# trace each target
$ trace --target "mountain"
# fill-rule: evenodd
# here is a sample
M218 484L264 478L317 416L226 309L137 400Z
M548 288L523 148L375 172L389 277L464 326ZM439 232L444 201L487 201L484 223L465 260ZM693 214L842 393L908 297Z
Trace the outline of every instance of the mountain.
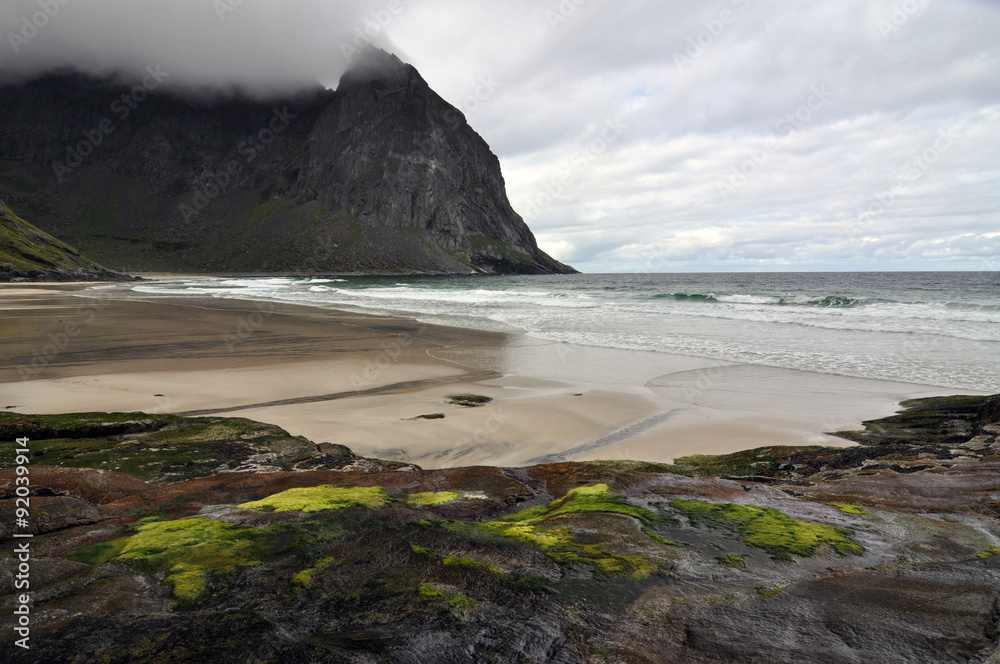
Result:
M77 250L27 222L14 213L6 204L0 201L0 282L20 280L41 281L117 281L131 278L126 275L105 268L81 256Z
M27 218L105 264L130 271L338 273L567 273L575 271L546 255L508 201L498 159L460 113L434 92L413 67L383 51L371 50L342 77L336 91L318 88L266 102L238 95L179 96L160 89L170 74L153 67L138 86L71 73L50 74L33 81L0 86L0 193Z

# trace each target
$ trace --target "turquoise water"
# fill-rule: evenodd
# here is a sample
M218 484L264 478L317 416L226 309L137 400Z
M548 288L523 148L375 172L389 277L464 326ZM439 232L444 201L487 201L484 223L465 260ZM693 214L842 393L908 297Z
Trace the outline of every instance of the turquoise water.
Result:
M813 273L637 274L493 277L216 278L139 284L130 287L140 293L274 300L378 314L406 315L427 322L483 329L526 333L537 338L568 343L699 356L743 363L979 391L1000 392L1000 272L951 272L947 273Z

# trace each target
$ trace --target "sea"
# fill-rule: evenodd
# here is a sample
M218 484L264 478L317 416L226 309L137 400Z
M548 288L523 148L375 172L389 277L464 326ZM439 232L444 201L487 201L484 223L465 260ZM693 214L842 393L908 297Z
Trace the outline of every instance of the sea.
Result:
M381 315L405 316L429 323L523 334L554 342L695 356L748 364L993 393L1000 392L1000 272L787 273L588 274L549 276L484 276L196 278L129 285L137 293L278 301Z

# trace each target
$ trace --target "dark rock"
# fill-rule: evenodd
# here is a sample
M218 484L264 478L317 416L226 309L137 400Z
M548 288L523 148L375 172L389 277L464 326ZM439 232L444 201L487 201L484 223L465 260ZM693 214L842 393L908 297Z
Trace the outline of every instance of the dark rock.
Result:
M865 431L836 432L835 435L867 445L918 444L950 446L966 442L975 433L978 418L987 398L979 396L952 396L910 400L900 403L904 410L896 415L864 423Z
M929 663L966 662L993 643L987 632L995 630L994 606L1000 564L965 561L951 564L907 567L865 574L834 576L802 582L767 601L712 610L694 610L683 646L667 661L702 662L788 663L883 662L922 664Z
M993 395L986 398L978 410L975 421L975 425L977 429L990 425L1000 423L1000 395Z
M473 663L550 662L817 664L989 662L1000 644L1000 494L1000 462L989 459L997 435L986 429L954 450L942 444L957 428L929 424L910 441L897 429L856 448L764 448L721 457L698 457L677 465L624 461L551 463L527 468L477 467L423 470L359 458L341 446L307 444L272 426L235 418L181 418L159 415L107 415L109 425L148 419L165 424L158 430L84 439L38 439L39 449L65 440L107 451L145 436L172 433L171 446L198 439L215 455L219 441L249 440L289 470L216 471L185 480L150 484L121 473L31 464L31 500L38 526L32 541L32 650L25 656L8 640L0 648L4 661L109 662ZM320 487L381 498L379 504L313 511L240 510L234 506L293 489ZM15 558L0 559L0 630L12 634ZM73 430L73 422L100 432L100 414L33 416L32 426ZM924 422L972 418L977 409L958 417L952 402L938 418L926 402L910 405ZM192 599L178 598L171 585L184 572L203 585ZM827 543L776 557L774 548L821 535ZM675 504L729 503L701 520ZM17 474L0 470L0 495L12 497ZM691 474L748 469L735 481ZM143 542L141 534L161 528L167 537ZM246 449L238 448L233 459L246 461Z
M31 497L29 513L27 520L30 525L28 531L38 534L60 530L72 526L94 523L102 519L99 511L92 505L78 498L59 496L36 496ZM0 539L10 538L14 532L15 516L17 504L14 498L0 499ZM23 528L18 532L24 532Z
M317 444L318 449L324 456L332 458L345 458L352 459L357 457L350 448L344 445L326 442Z

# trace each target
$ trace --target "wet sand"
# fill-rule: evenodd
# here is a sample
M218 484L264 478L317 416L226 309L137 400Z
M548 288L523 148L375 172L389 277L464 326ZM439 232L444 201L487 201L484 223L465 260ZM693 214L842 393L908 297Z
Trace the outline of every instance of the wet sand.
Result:
M736 364L700 358L549 343L524 336L427 325L409 319L372 316L293 305L199 297L169 299L86 285L0 284L0 408L21 412L127 411L248 417L272 423L317 442L343 443L362 455L413 462L428 468L479 464L511 466L568 459L636 459L665 462L689 454L722 453L766 445L849 445L825 432L859 427L862 420L891 415L900 399L956 393L948 389ZM447 403L446 395L467 392L493 397L492 404L474 409ZM444 419L412 419L439 412Z

